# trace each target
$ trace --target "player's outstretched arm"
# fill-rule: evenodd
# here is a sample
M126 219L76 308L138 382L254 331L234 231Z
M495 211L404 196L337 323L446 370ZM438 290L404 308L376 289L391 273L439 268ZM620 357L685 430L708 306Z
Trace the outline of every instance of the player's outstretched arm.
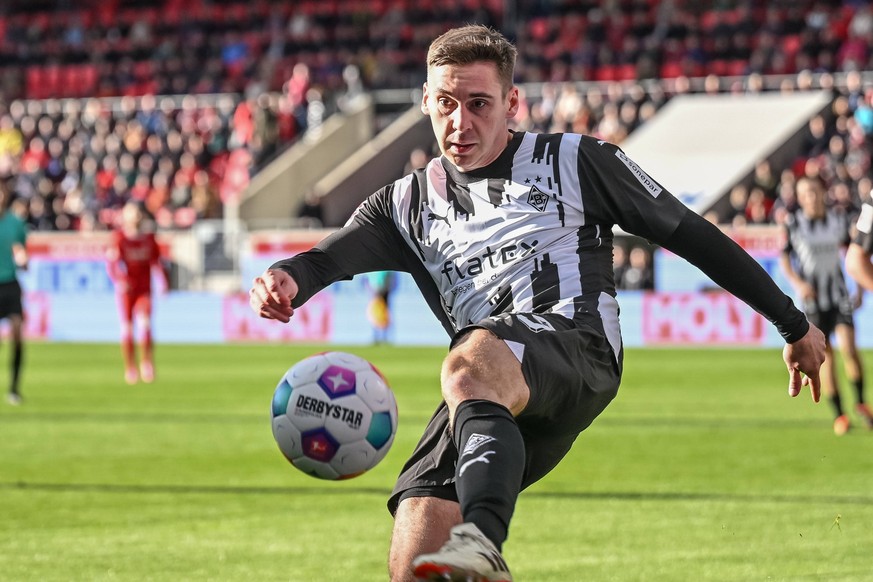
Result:
M29 262L29 256L24 244L17 243L12 246L13 257L16 267L22 270L28 270Z
M812 397L815 402L820 402L820 380L819 371L824 360L825 348L825 338L822 332L811 323L808 331L800 340L786 344L783 350L783 358L787 366L789 374L789 396L794 397L798 396L801 391L802 386L809 385Z
M268 269L260 276L254 279L252 288L250 292L250 307L262 318L277 320L287 324L294 312L291 302L298 293L298 285L291 275L282 270L274 269Z
M846 253L845 262L847 272L860 286L869 291L873 291L873 266L870 255L858 244L854 243L849 245Z

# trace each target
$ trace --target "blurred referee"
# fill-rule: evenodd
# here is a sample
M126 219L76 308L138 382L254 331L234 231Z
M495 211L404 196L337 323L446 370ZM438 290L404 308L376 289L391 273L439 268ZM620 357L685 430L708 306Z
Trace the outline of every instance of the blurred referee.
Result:
M23 350L22 325L23 321L22 292L16 273L18 268L26 269L28 261L26 249L26 226L21 219L8 210L12 198L5 185L0 184L0 319L8 319L10 324L10 335L12 343L11 360L11 377L8 398L10 405L18 405L22 402L19 386L19 381Z

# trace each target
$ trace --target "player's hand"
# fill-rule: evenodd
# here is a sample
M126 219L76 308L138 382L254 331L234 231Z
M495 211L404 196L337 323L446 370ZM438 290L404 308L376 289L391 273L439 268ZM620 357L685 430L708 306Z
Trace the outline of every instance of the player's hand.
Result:
M816 300L817 296L816 289L809 282L804 281L800 283L798 291L800 298L804 301L812 301Z
M285 323L289 322L294 310L291 306L291 300L298 294L298 287L296 281L285 271L268 269L260 276L254 279L252 288L250 292L250 306L261 318L274 319Z
M802 386L809 386L814 401L818 402L820 398L820 369L825 357L825 338L822 332L810 323L810 328L803 338L784 347L783 358L787 366L789 374L789 385L788 392L791 397L797 397L801 391Z

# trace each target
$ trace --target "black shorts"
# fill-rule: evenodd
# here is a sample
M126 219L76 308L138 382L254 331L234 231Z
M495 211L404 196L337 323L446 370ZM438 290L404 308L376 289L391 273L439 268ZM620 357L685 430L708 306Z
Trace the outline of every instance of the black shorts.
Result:
M17 280L13 280L12 282L0 283L0 319L6 318L12 315L23 315L22 300L22 290Z
M807 317L810 322L821 330L825 337L830 337L834 332L838 325L847 325L854 328L853 309L848 299L836 307L825 311L811 310L806 312Z
M616 395L620 381L622 353L615 355L605 336L593 328L554 314L513 314L486 319L457 333L452 343L474 328L485 328L506 341L517 355L521 352L521 367L530 390L528 406L515 418L524 439L526 457L522 489L536 482L553 469L568 452L580 432L587 428ZM449 429L448 408L443 401L430 420L421 439L400 474L388 503L388 508L393 516L402 498L429 496L457 501L454 483L458 452Z

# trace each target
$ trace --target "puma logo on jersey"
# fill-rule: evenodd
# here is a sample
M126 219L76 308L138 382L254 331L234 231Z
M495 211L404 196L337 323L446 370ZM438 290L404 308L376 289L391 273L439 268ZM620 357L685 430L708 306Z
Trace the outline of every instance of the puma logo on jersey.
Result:
M542 331L555 331L555 329L549 321L539 315L533 314L519 314L516 316L519 321L533 332L538 333Z
M458 474L459 477L462 476L466 469L471 465L478 462L482 462L490 465L490 461L488 460L488 456L496 454L496 451L485 451L484 453L478 456L463 463L460 468Z
M433 212L429 212L427 219L429 221L433 221L437 220L445 222L446 226L451 226L451 225L448 219L448 215L444 216L439 215Z

